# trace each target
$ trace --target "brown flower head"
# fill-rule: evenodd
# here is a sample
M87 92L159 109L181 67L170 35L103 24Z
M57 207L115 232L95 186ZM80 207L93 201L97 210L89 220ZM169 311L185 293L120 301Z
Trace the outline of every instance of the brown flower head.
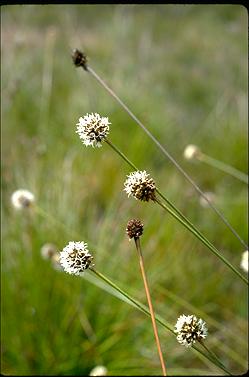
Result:
M135 238L135 239L140 237L142 235L143 231L143 225L141 221L136 219L131 219L127 224L126 232L128 235L130 239Z
M87 59L86 55L79 50L78 49L74 49L72 55L73 63L74 63L76 67L83 67L83 69L87 71Z

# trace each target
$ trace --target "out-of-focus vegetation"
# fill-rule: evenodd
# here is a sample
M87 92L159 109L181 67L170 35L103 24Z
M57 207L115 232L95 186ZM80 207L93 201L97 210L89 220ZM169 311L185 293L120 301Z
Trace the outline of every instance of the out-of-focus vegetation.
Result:
M2 343L1 372L6 375L86 375L98 364L106 365L109 375L157 375L161 373L150 318L88 281L54 269L40 254L41 245L51 241L61 250L70 240L85 240L94 256L96 268L138 299L146 303L145 295L134 244L125 233L127 221L135 217L144 222L144 234L141 239L155 310L173 326L180 314L196 314L207 322L209 333L206 343L235 375L247 371L247 290L245 285L184 228L155 204L139 202L127 197L123 190L123 182L131 169L106 144L100 149L84 148L75 131L78 118L90 112L98 112L112 121L110 138L139 168L150 173L163 193L211 240L227 259L239 268L243 247L211 209L202 207L194 190L135 123L88 73L74 67L70 55L73 48L83 49L89 57L89 63L147 126L204 191L215 193L215 203L243 239L247 240L247 186L239 181L199 162L184 161L183 150L187 144L197 144L205 153L247 173L247 10L239 5L20 5L2 7L2 81L2 268L1 321ZM198 354L180 345L172 335L159 326L159 333L169 375L201 375L223 373ZM37 205L64 227L35 212L16 212L10 202L11 193L21 187L35 193Z

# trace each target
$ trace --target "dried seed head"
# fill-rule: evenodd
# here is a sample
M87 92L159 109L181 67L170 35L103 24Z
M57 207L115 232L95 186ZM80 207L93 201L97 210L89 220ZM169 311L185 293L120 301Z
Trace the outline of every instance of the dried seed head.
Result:
M142 235L143 231L143 225L141 221L136 219L132 219L127 223L126 232L128 235L130 239L135 238L135 239L140 237Z
M97 147L102 147L102 141L106 138L109 133L109 125L110 124L108 117L102 117L97 113L91 114L87 114L83 117L79 117L79 123L77 123L77 128L76 132L79 136L84 145L88 146Z
M178 319L175 328L174 332L178 334L177 337L178 342L188 347L192 346L196 341L201 341L201 340L206 338L208 334L208 330L205 322L201 319L197 319L197 317L193 315L187 315L189 316L181 315Z
M30 192L30 191L21 189L16 191L12 194L11 199L12 204L15 208L19 210L28 208L34 203L35 199L34 195Z
M131 195L135 197L135 199L143 201L156 200L155 189L156 189L154 180L151 178L149 178L149 174L146 173L146 171L137 171L130 173L127 177L127 179L124 184L125 188L124 189L128 195L128 197Z
M200 153L200 149L196 146L191 144L187 146L186 147L183 154L185 159L190 160L196 158Z
M74 63L76 67L83 67L83 69L87 71L87 59L86 55L79 50L78 49L74 49L72 55L73 63Z
M67 246L63 248L62 252L60 252L60 262L63 268L67 273L71 274L80 275L88 268L94 266L92 263L93 257L88 250L87 243L83 242L75 242L71 241Z

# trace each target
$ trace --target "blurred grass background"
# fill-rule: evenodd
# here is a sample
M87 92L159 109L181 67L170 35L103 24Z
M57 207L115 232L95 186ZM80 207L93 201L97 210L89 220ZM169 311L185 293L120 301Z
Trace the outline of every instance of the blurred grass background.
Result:
M142 131L90 75L73 66L70 54L73 48L83 49L89 57L89 63L104 80L108 83L203 189L215 193L215 203L242 237L247 241L247 186L239 181L199 162L191 162L183 160L183 150L187 144L196 144L206 153L247 173L247 10L241 5L18 5L1 7L2 35L2 236L1 332L2 336L1 372L6 375L88 375L92 368L101 363L107 367L109 375L161 375L160 367L150 321L148 317L86 280L54 270L50 263L42 259L40 252L43 243L52 242L61 250L77 233L80 240L87 241L94 256L96 268L142 302L146 301L134 244L125 234L126 222L134 217L142 220L145 230L141 240L155 311L173 325L180 314L197 314L207 321L209 333L206 343L222 360L233 374L243 374L247 369L247 291L245 285L197 240L157 205L128 199L123 190L123 183L130 169L106 144L101 149L84 148L75 132L78 118L91 111L109 117L112 123L110 138L139 168L151 173L160 189L216 246L239 269L243 247L211 210L200 206L199 199L191 187ZM178 344L173 335L159 327L159 333L169 375L190 375L223 374L218 369L195 353ZM15 212L10 203L11 193L20 188L28 189L35 194L38 205L66 227L66 231L36 213Z

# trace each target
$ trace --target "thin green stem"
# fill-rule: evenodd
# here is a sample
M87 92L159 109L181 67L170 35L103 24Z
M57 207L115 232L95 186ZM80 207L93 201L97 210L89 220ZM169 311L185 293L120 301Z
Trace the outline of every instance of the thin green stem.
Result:
M136 170L140 170L123 154L113 143L112 143L107 139L105 139L105 142L117 153L134 169Z
M180 222L193 234L200 240L221 260L248 285L248 280L229 262L225 259L215 247L188 219L175 207L173 203L168 200L161 192L159 189L156 189L157 193L161 196L170 207L164 206L162 202L158 200L155 201L165 209ZM106 143L127 162L130 166L136 170L139 170L113 143L106 139Z
M127 302L131 305L145 314L150 317L150 312L148 308L140 302L131 296L103 274L93 268L89 268L96 276L120 294L126 299L125 302ZM213 364L226 372L230 375L230 374L227 370L222 367L221 366L221 362L217 363L214 359L210 357L210 355L205 354L202 350L193 345L190 349L193 349L207 359ZM169 331L175 336L175 333L173 329L170 325L167 325L164 321L159 315L155 314L155 318L158 323L163 327ZM122 300L122 298L118 297L118 298Z
M205 163L222 171L230 175L247 184L248 184L248 175L247 175L233 167L222 162L214 158L207 155L202 152L200 152L197 157L198 160Z
M206 351L210 354L212 358L218 362L221 368L229 373L229 375L233 375L231 373L227 371L225 366L221 362L218 358L213 351L209 350L209 348L205 345L203 341L199 340L199 342Z
M119 97L88 64L86 69L83 65L83 68L88 72L102 85L105 89L121 106L129 115L143 130L149 137L157 146L161 151L174 165L177 169L188 181L194 188L198 194L202 196L213 210L219 217L227 227L245 248L248 247L244 241L232 226L221 212L221 211L217 209L204 193L193 180L185 171L179 164L175 159L162 145L152 134L145 126Z
M221 260L238 276L247 284L248 284L248 280L228 261L227 261L225 257L223 257L217 249L196 229L189 221L185 221L182 217L175 213L169 206L165 205L158 199L156 199L156 202L163 208L167 211L177 220L183 225L193 234L204 244Z

